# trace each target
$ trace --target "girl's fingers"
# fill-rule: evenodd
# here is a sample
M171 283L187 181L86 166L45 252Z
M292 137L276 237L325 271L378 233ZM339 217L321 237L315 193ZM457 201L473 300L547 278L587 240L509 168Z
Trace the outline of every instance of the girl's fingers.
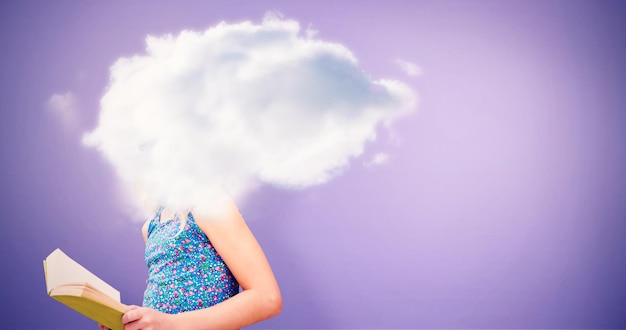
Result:
M131 305L129 310L122 316L122 322L124 325L137 320L142 317L141 316L141 311L138 306L132 305Z

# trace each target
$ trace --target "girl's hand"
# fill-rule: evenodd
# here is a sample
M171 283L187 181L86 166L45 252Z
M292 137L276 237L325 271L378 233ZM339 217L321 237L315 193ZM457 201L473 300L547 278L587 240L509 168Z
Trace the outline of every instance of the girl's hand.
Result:
M136 305L131 305L129 310L122 317L122 322L124 325L124 330L136 330L140 329L144 330L173 329L175 328L175 324L173 320L173 315L163 313L151 308L135 306Z

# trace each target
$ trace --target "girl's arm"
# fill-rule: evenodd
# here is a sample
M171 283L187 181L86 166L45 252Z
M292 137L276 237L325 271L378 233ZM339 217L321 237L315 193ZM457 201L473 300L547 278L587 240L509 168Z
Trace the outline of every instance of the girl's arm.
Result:
M248 227L234 203L230 200L228 210L221 219L210 219L196 218L197 225L204 231L243 289L240 293L218 304L208 308L172 315L159 312L153 309L142 307L135 307L124 315L122 319L126 330L159 328L176 329L238 329L272 317L280 313L282 306L282 300L279 288L270 266L260 246ZM143 230L145 239L147 225Z

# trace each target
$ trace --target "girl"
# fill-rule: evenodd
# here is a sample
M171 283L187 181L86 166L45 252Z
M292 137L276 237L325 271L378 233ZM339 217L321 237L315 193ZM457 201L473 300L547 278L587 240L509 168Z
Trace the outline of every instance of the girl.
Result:
M228 198L225 210L216 217L196 217L190 212L179 214L160 208L152 219L148 220L142 228L149 274L142 307L134 306L121 317L125 330L146 329L237 329L272 317L280 313L282 306L281 294L270 266L262 250L233 201ZM240 285L243 290L239 292Z

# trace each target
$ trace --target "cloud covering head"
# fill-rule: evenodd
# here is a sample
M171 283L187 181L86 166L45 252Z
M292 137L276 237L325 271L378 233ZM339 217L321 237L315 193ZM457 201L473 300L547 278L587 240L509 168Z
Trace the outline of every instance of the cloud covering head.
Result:
M114 166L121 178L135 187L141 199L156 201L173 208L209 211L215 198L223 188L235 197L241 197L262 182L288 188L301 188L326 182L346 168L350 159L361 155L367 142L375 139L377 127L388 124L415 106L415 93L400 81L374 80L361 70L354 55L344 46L316 39L301 32L298 22L267 16L260 25L249 22L234 24L221 23L202 32L184 31L177 35L147 36L146 54L118 59L110 69L109 85L101 99L101 108L98 126L84 137L84 143L99 150Z

